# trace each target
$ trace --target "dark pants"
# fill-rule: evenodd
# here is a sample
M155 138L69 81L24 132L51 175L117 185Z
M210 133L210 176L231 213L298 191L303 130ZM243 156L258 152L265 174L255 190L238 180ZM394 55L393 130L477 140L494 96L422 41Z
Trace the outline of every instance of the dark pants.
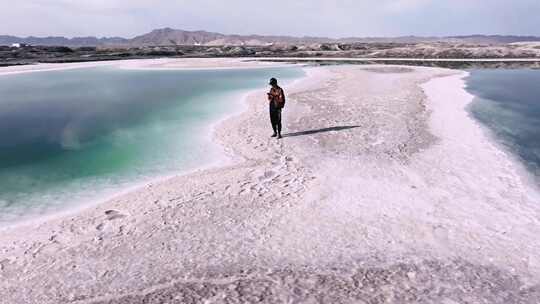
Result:
M270 118L272 126L274 133L281 134L282 125L281 122L281 109L270 105Z

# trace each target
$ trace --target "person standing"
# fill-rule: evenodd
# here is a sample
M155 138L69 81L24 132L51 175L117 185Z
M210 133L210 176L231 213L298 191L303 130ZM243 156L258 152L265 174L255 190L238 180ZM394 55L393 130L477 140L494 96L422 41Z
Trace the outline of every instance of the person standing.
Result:
M267 93L269 102L270 119L274 133L273 133L272 137L282 138L281 132L282 128L281 117L281 112L285 105L285 95L283 89L278 86L277 78L271 78L269 84L271 87L270 92Z

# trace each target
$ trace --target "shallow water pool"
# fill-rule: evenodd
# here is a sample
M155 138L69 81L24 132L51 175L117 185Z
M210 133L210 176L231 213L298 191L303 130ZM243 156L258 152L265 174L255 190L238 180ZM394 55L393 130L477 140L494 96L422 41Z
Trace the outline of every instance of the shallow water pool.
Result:
M19 220L27 217L56 211L112 194L123 188L151 179L192 169L212 162L221 156L219 148L210 141L211 124L241 107L241 96L249 90L265 87L270 77L276 77L283 81L290 81L305 75L299 67L280 68L206 70L132 70L108 67L41 72L0 76L0 223Z

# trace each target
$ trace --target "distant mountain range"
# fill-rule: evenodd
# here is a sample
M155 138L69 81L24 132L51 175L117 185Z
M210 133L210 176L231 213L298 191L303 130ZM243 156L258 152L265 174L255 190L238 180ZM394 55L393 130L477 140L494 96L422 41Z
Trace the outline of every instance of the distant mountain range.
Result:
M106 37L102 38L90 37L77 37L73 38L59 37L20 37L5 35L0 35L0 45L10 45L16 43L23 43L33 45L56 46L68 46L73 47L94 46L111 47L115 46L122 47L153 46L186 45L249 45L288 44L301 45L327 43L371 43L375 42L388 43L392 42L401 43L440 42L492 44L505 44L519 42L540 41L540 37L532 36L477 35L440 37L420 37L414 36L392 37L372 37L360 38L354 37L337 39L321 37L264 36L260 35L227 35L219 33L200 31L189 31L167 28L153 30L148 33L130 39L118 37Z
M0 45L10 45L16 43L21 43L33 45L54 46L93 46L116 45L121 45L126 43L130 40L118 37L107 38L85 37L80 37L68 38L56 36L46 37L34 37L32 36L23 38L14 36L4 35L0 35Z

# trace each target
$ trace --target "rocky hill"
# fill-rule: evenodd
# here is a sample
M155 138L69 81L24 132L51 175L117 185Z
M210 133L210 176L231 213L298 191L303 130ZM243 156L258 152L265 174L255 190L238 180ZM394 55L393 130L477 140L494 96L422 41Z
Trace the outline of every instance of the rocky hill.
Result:
M128 44L135 46L162 45L204 45L217 40L224 39L227 35L203 31L190 31L176 30L169 28L162 29L158 29L146 34L138 36L128 41Z
M0 46L0 66L39 63L96 61L105 60L132 59L141 58L168 58L197 57L201 58L218 57L255 57L262 58L267 57L320 58L362 58L366 59L379 58L398 58L403 61L410 59L461 59L465 61L469 59L533 59L534 67L538 67L540 60L540 42L527 42L497 45L474 44L439 42L429 43L314 43L306 45L281 44L277 45L184 45L125 47L98 47L34 46L14 47ZM180 37L186 41L191 41L192 37Z

